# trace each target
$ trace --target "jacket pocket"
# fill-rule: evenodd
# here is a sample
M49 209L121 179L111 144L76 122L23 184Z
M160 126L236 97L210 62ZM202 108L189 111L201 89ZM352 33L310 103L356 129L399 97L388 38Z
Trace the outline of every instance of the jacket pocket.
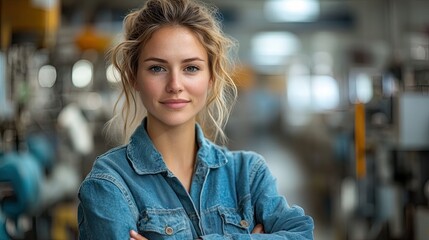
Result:
M225 208L221 207L218 209L223 223L223 234L233 234L237 233L246 234L250 233L249 229L252 229L254 224L253 223L253 219L252 219L241 214L238 213L236 209L230 208Z
M138 229L140 234L149 239L192 239L192 232L190 228L190 224L186 212L181 208L179 209L147 209L143 211L140 215L138 223Z

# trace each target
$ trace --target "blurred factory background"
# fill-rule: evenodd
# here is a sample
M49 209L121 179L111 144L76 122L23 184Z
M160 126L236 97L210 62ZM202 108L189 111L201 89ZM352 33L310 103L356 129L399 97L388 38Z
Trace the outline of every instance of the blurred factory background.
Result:
M291 204L300 204L315 221L315 240L374 240L378 239L413 240L429 239L429 0L205 0L220 7L225 32L239 41L238 64L233 76L239 87L239 98L227 127L230 148L254 150L264 155L278 180L279 188ZM117 78L105 56L106 51L121 38L122 19L129 11L142 5L145 0L0 0L0 239L77 239L76 194L79 184L90 169L96 156L119 143L107 138L102 129L112 115L113 105L117 96Z

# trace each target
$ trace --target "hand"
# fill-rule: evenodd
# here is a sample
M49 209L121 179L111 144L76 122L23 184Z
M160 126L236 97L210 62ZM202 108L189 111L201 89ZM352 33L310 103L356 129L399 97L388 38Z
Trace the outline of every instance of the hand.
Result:
M261 234L265 233L264 230L264 228L262 224L257 224L253 230L252 229L252 234L256 234L260 233Z
M130 232L130 240L149 240L136 232L137 231L132 230Z

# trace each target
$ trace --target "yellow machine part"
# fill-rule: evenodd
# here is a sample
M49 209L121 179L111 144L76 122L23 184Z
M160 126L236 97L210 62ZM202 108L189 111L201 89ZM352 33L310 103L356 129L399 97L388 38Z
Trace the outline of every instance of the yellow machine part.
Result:
M366 176L366 156L365 158L366 147L365 134L366 136L365 125L365 105L362 103L357 103L355 106L355 147L356 169L356 175L358 179L362 178Z
M55 43L55 36L60 20L60 1L50 1L48 5L36 4L34 0L0 0L0 31L1 49L6 49L11 43L13 33L31 33L38 36L38 44L44 47L49 47Z

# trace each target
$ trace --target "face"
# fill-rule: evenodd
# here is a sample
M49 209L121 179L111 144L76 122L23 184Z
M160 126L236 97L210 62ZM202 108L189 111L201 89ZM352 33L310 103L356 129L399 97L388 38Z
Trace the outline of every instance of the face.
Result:
M134 88L139 91L141 99L148 113L148 119L149 123L155 123L173 127L185 124L195 124L196 116L205 106L208 93L211 84L207 53L205 49L194 34L187 28L175 26L167 26L156 31L142 49L140 53L137 77Z

